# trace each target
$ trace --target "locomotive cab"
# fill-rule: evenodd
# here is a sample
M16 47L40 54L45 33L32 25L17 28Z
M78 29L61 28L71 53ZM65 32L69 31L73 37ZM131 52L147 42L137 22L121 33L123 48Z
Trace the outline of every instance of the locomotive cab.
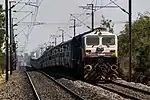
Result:
M117 36L114 34L110 33L106 31L102 31L101 33L97 32L96 35L94 32L89 34L84 37L84 41L85 53L86 56L108 56L112 57L113 56L117 57L118 56L117 49L118 48L117 45L118 47L117 40Z

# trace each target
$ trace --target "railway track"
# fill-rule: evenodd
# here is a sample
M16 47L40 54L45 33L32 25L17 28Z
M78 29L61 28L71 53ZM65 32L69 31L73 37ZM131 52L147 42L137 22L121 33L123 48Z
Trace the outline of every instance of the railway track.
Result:
M34 84L33 83L33 82L28 72L25 71L26 74L28 79L33 91L35 99L37 100L41 100L40 96L39 96Z
M99 82L96 83L96 85L108 90L118 94L126 98L128 98L136 100L150 100L150 92L145 90L140 89L133 87L123 84L113 81L111 81L107 83L103 83L103 84Z
M58 82L56 82L58 81L54 79L54 78L42 71L38 71L41 73L54 82L66 91L68 92L78 100L84 100L84 98L82 98L82 97L71 90L64 85Z

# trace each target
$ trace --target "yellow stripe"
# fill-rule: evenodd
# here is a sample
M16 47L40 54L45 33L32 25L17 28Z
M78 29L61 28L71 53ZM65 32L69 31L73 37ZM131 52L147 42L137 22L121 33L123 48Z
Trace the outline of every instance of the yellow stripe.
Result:
M116 48L115 52L117 58L118 56L118 50Z

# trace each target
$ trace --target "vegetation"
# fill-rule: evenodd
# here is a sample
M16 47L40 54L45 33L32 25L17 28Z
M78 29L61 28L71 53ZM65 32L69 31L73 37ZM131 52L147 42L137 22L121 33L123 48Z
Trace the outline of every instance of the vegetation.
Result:
M141 75L145 77L150 77L150 76L146 75L148 69L150 69L150 17L148 15L144 14L139 14L139 15L138 19L134 22L132 24L132 65L133 73L131 74L135 75L136 79L138 80L137 74L138 74L140 79ZM128 69L128 64L123 64L128 62L129 52L129 40L128 35L129 37L128 28L128 24L126 24L124 29L119 36L119 55L121 64L120 65L126 69ZM140 72L140 76L139 74Z
M0 70L3 70L4 68L4 54L2 52L3 49L2 48L4 41L4 31L5 33L4 28L4 16L3 12L2 5L0 5Z
M102 27L106 28L109 32L114 33L113 26L114 28L114 23L113 25L112 20L106 19L102 14L101 27Z

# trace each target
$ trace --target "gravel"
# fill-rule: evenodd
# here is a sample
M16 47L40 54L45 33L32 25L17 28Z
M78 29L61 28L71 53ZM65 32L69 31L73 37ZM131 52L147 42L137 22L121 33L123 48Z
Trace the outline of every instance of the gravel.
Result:
M137 91L135 91L131 89L122 87L122 86L117 85L110 83L106 83L108 84L100 84L103 86L110 87L108 88L114 89L123 93L128 94L137 98L140 98L142 100L150 100L150 95L145 94Z
M145 90L150 92L150 87L146 85L144 85L140 83L128 82L124 80L120 79L119 79L115 81L119 83L120 83L131 86L137 88Z
M3 84L4 85L0 87L0 100L35 100L34 95L33 97L33 93L29 84L29 82L27 78L25 73L24 72L20 70L15 70L17 71L14 71L12 75L9 77L9 81L7 83Z
M38 72L30 72L29 75L30 75L32 80L33 80L33 85L34 83L36 90L37 88L37 92L42 100L75 100L69 93L64 90L59 86L56 85L53 81L49 79L45 76L42 74Z
M62 83L68 87L75 92L79 94L83 97L86 99L84 100L130 100L125 98L124 98L121 96L117 94L106 90L96 86L80 81L79 80L75 81L69 80L62 78L57 80Z
M7 83L0 87L0 100L35 100L35 99L28 81L26 75L23 71L19 70L15 70L9 79L9 80ZM83 82L79 80L74 81L63 78L59 78L61 79L57 79L57 80L65 85L73 91L80 95L81 96L86 100L129 100L131 99L124 98L121 96L117 94L104 89L97 86L92 85L85 82ZM75 98L73 97L67 92L58 86L52 81L42 74L38 72L30 72L30 75L32 75L33 82L36 83L36 87L40 96L42 99L43 100L75 100ZM126 85L132 86L137 88L147 90L145 91L150 91L150 87L139 83L128 82L120 79L121 80L117 80L116 82L125 84Z

